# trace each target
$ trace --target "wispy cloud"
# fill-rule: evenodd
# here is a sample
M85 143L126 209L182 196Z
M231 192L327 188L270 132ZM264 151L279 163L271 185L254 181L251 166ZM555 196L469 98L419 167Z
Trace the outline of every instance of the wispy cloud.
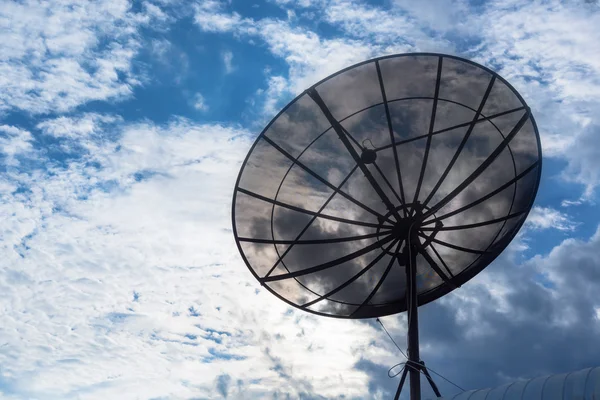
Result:
M265 117L271 117L277 113L277 107L283 97L284 93L289 91L288 82L284 77L280 76L270 76L267 90L259 89L258 95L264 97L263 109L262 111Z
M235 66L233 64L233 53L230 51L225 51L223 52L222 53L222 59L226 74L230 74L231 73L235 70Z
M230 197L240 163L250 144L249 133L234 127L196 124L180 119L164 126L143 123L119 125L117 137L104 143L104 150L94 151L49 174L35 172L11 177L32 189L30 193L5 196L2 207L16 214L11 225L2 227L4 264L12 273L1 275L3 285L11 282L1 301L19 301L13 308L4 303L7 313L1 336L8 349L0 354L3 367L15 388L35 396L51 393L64 399L84 394L97 397L215 396L226 391L232 397L240 395L259 398L278 392L284 394L365 397L369 375L351 367L369 353L364 346L377 334L372 326L348 321L323 320L298 312L286 312L288 307L254 285L253 279L236 255L229 222ZM34 344L51 349L42 359ZM224 373L236 377L236 383L225 385ZM392 361L382 347L377 356L386 362ZM90 131L86 121L79 128L74 121L73 130ZM22 375L24 370L36 370L35 376ZM36 324L29 324L27 314L36 319Z
M247 26L249 23L251 26L251 20L242 18L237 12L229 13L223 11L223 3L215 0L208 0L194 5L195 13L194 18L196 23L202 27L202 29L208 32L229 32L235 29L239 29L243 25Z
M19 164L16 156L33 151L33 148L31 142L33 138L30 132L13 126L5 125L0 125L0 154L4 157L3 163L9 166L15 166Z
M561 206L564 207L577 206L583 204L583 200L564 200L561 202Z
M153 39L151 42L151 50L153 54L161 60L168 61L165 59L168 53L172 48L172 43L166 39L162 38L163 39Z
M526 225L532 229L547 229L551 228L563 231L574 231L579 223L572 220L568 215L550 207L546 207L534 206L532 209L527 218Z
M53 119L45 120L37 124L37 128L41 130L44 134L50 135L56 138L67 138L73 140L84 140L91 135L98 133L105 133L102 129L103 124L114 123L121 120L120 116L106 115L91 113L87 113L74 117L60 117Z
M396 1L385 7L370 5L361 1L320 0L297 3L279 0L274 2L282 6L321 11L316 13L319 20L343 30L344 36L322 38L310 28L271 18L257 20L243 17L215 1L196 9L196 22L203 31L229 33L241 37L262 39L274 56L284 59L289 69L286 77L291 93L295 94L335 71L364 59L391 53L413 51L436 51L461 54L492 67L514 84L532 107L543 135L542 141L546 155L567 160L570 168L563 178L583 184L586 198L591 198L600 180L596 155L592 147L581 145L597 132L600 103L596 100L600 91L600 61L588 51L600 40L600 31L595 28L600 22L600 8L595 4L562 3L557 1L534 3L524 1L490 2L471 10L466 2L458 2L449 7L446 0L440 0L426 6L404 1ZM435 10L449 9L457 15L449 19ZM581 28L574 31L573 24Z
M563 178L580 183L584 186L584 196L592 198L594 190L600 182L598 155L589 145L592 137L596 137L600 123L597 118L600 104L597 100L600 89L600 60L598 54L592 54L587 50L600 40L600 32L596 27L600 22L600 9L597 4L578 2L565 2L553 1L541 3L521 1L498 1L487 4L484 8L484 14L479 17L471 17L473 23L482 28L477 38L480 43L471 54L481 61L493 66L516 86L526 98L533 109L542 133L542 142L547 156L558 157L568 161L569 166Z
M0 41L4 43L0 58L0 89L4 95L0 99L0 111L19 110L29 113L64 112L92 100L121 99L131 95L132 87L139 83L132 71L132 61L141 45L137 32L140 27L150 25L159 26L169 21L159 7L148 3L138 12L133 12L126 1L112 0L103 2L15 2L5 3L0 11L0 17L4 22L0 28Z
M198 93L194 96L193 101L193 106L196 110L201 111L206 111L208 110L208 106L204 97L201 93Z

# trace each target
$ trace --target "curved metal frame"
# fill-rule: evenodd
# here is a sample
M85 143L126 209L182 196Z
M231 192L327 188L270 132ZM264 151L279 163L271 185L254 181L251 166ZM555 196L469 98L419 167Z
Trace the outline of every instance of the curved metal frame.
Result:
M274 122L292 105L299 99L306 94L310 95L316 93L315 88L324 82L336 76L359 66L371 63L375 63L378 72L378 76L381 78L378 61L393 58L423 56L439 57L438 66L438 77L436 85L436 94L438 94L440 80L439 76L441 68L441 61L445 58L457 60L477 67L487 72L492 76L491 81L498 80L507 86L516 96L523 106L513 110L508 110L497 115L487 116L481 114L483 103L477 111L472 108L460 103L446 99L436 97L413 97L402 99L395 99L390 101L386 101L385 96L383 102L371 105L353 113L340 120L335 122L339 123L350 117L366 110L380 105L385 104L389 123L389 111L387 111L387 104L397 101L413 99L418 99L440 101L446 101L460 105L476 112L475 117L473 121L434 132L430 123L430 132L426 135L409 139L408 141L396 142L392 141L392 144L374 150L379 151L389 147L394 146L394 153L396 154L395 148L400 145L409 141L413 141L427 137L428 143L433 135L461 127L471 125L471 127L477 123L484 121L490 121L502 136L505 147L508 148L513 159L513 168L515 162L509 142L512 137L505 137L490 119L498 116L524 109L526 111L516 131L508 135L509 136L516 134L527 120L530 120L537 140L537 149L539 156L537 162L512 180L506 183L504 188L514 184L521 178L530 172L533 168L537 168L537 175L530 202L527 206L527 211L519 214L520 220L512 229L512 231L503 239L503 243L508 243L512 241L522 226L527 216L531 209L537 193L541 176L542 164L542 152L539 132L534 118L521 95L515 90L513 86L499 75L490 69L486 67L469 60L454 56L436 53L406 53L375 58L350 66L335 73L321 80L299 95L285 106L267 125L256 139L248 153L245 159L236 181L233 195L232 208L232 225L237 247L245 263L255 278L273 294L281 300L296 308L318 315L336 318L366 318L375 316L362 316L357 317L340 315L334 315L308 309L306 305L300 306L285 298L265 284L265 279L258 276L249 263L242 249L240 242L246 239L238 237L235 219L235 209L237 194L238 191L253 195L249 191L239 188L240 180L245 167L252 152L261 139L271 142L265 134ZM477 258L462 271L459 274L452 276L446 281L435 288L423 293L419 294L417 302L418 305L426 304L446 294L465 283L487 267L501 252L486 252L492 244L493 244L509 218L505 217L504 222L488 246L485 251L481 252ZM406 311L407 309L406 299L399 301L385 304L378 307L378 316L383 316ZM489 259L480 267L475 269L471 266L479 260L485 253ZM319 135L307 146L303 152L320 137L332 129L336 130L336 127L332 125ZM432 207L437 209L425 214L422 220L427 219L442 207L438 203ZM320 212L306 212L313 215L313 219L318 216L324 218L336 219L336 217L321 215ZM341 184L337 189L327 182L323 182L336 192L340 192ZM289 167L288 174L293 165L298 165L298 160L299 156L293 158L292 166ZM270 199L262 198L272 203L274 207L277 203L277 199ZM425 222L429 223L444 217L444 215ZM453 247L463 251L467 249L452 245L447 247ZM430 242L439 244L440 242L434 238L431 238ZM348 177L360 166L358 162ZM492 86L491 83L486 92L486 98ZM281 261L283 257L278 251L279 260ZM275 265L266 276L267 278L275 267ZM368 208L361 204L356 204L365 209ZM441 245L447 246L449 243L441 242ZM423 173L421 173L419 183L421 182ZM338 303L347 304L353 304L338 301ZM424 158L423 166L427 164ZM393 246L393 241L387 243ZM514 200L515 191L513 192L513 204ZM336 302L336 300L328 299L328 300ZM379 215L375 212L378 217L384 217ZM437 108L433 106L433 111ZM432 120L436 116L432 115ZM404 198L403 192L401 197ZM375 242L379 245L382 243ZM434 250L437 256L437 251ZM305 170L310 173L308 169Z

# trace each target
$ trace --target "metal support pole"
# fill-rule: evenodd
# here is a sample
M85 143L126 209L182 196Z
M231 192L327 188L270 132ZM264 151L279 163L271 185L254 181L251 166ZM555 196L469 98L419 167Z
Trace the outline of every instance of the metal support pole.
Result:
M427 379L435 394L438 398L442 397L440 392L437 386L433 380L423 361L421 361L422 369L427 378Z
M418 311L417 296L416 273L416 258L418 250L414 245L408 246L408 244L405 248L408 261L406 266L407 294L408 330L408 361L407 366L412 367L409 372L410 374L410 400L421 400L420 373L419 335L418 326ZM418 239L414 240L409 241L413 243L418 243Z
M408 368L405 364L404 366L401 378L400 383L397 390L394 400L398 400L404 385L408 370Z

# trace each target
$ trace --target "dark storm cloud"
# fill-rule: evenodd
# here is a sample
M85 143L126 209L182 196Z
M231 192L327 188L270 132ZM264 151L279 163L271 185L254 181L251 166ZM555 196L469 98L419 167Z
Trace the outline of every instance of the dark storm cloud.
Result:
M600 333L600 321L598 314L600 305L600 226L597 233L587 241L566 240L545 257L537 257L523 264L517 264L509 253L501 257L476 279L466 284L460 289L433 303L419 308L421 342L421 356L426 365L467 390L499 386L509 382L546 375L565 373L600 365L600 347L596 344ZM394 394L400 378L390 379L386 376L389 367L362 360L355 367L370 375L370 388L382 390L389 396ZM450 396L462 392L441 378L432 374L443 395ZM391 332L400 347L406 349L405 330L400 329ZM371 344L374 348L390 344L383 332L377 342ZM433 398L433 392L422 379L425 398ZM367 319L364 323L376 326L376 322ZM398 351L398 362L405 361ZM395 318L406 319L404 313ZM507 294L497 293L507 289Z
M539 375L568 372L599 365L600 351L597 341L600 334L598 311L600 304L600 229L589 241L584 242L568 239L555 249L546 257L537 257L522 265L515 264L508 256L502 258L484 272L481 280L467 284L457 293L435 303L421 308L420 322L423 345L438 349L439 354L431 353L424 356L433 368L446 373L466 388L492 387L520 378L531 378ZM494 281L510 290L501 303L491 289L481 281ZM546 282L546 287L539 282Z

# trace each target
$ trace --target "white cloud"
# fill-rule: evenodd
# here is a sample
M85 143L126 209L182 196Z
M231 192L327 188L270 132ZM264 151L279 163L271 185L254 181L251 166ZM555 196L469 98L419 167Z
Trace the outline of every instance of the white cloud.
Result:
M496 1L488 5L486 9L487 13L480 19L480 24L486 24L487 29L482 31L485 41L485 47L482 51L483 55L490 60L497 60L502 66L502 73L509 79L516 76L521 77L528 71L533 77L544 81L563 98L586 100L600 93L600 55L588 51L589 45L600 40L600 33L596 28L600 20L600 14L597 6L590 4L552 1L543 3L522 1ZM572 29L574 25L578 26L577 30Z
M263 39L267 44L273 54L285 60L289 66L288 80L291 91L296 95L311 85L340 69L371 57L382 48L350 39L322 39L316 33L303 29L290 27L287 23L278 21L263 21L260 26L260 31Z
M59 117L55 119L40 122L36 127L46 134L58 138L66 138L74 140L81 140L86 138L95 133L104 133L101 129L101 124L108 124L120 121L120 117L109 115L104 115L92 113L87 113L77 117Z
M419 24L424 25L436 32L457 31L468 33L472 31L469 19L463 17L471 13L468 3L463 0L434 0L426 2L415 2L408 0L394 0L392 3L395 9L404 13Z
M453 53L453 44L438 35L432 35L425 30L430 29L424 22L407 14L405 10L394 6L383 8L369 5L361 1L352 1L332 0L326 5L324 19L329 23L342 28L347 36L364 40L365 44L374 42L388 49L387 53L393 52L436 51L441 50ZM422 15L431 15L428 11ZM446 9L455 9L455 7L449 7ZM440 31L439 27L433 30Z
M341 25L350 37L328 39L322 38L316 33L304 27L292 26L288 21L265 18L260 20L245 18L236 13L227 13L219 2L210 2L208 6L200 6L196 8L195 21L203 31L229 33L242 37L258 37L266 43L273 55L285 60L289 66L289 85L293 93L299 93L307 87L342 68L371 57L425 47L429 50L442 47L440 43L448 42L428 38L415 23L401 16L355 2L351 4L336 2L327 5L325 18L329 23Z
M190 61L189 56L186 51L185 51L165 38L151 39L149 49L153 58L157 62L161 72L165 72L165 75L173 79L176 84L181 84L188 75L189 73ZM159 82L161 78L155 76L144 79L147 81L153 79Z
M239 29L243 25L251 21L244 19L236 12L229 14L222 11L223 5L221 2L213 0L208 0L194 5L195 13L194 17L195 21L204 31L211 32L229 32L235 29Z
M151 42L151 50L154 55L160 60L164 60L166 63L166 59L167 54L172 48L172 43L166 39L162 38L163 39L153 39Z
M197 93L194 97L193 104L193 106L196 110L201 111L206 111L208 110L208 106L204 97L201 93Z
M292 26L286 21L267 19L257 21L241 17L236 13L229 14L221 12L209 11L198 9L196 13L196 22L202 30L210 32L230 32L238 36L248 38L258 37L266 43L272 54L285 60L289 66L288 77L279 76L268 78L266 102L263 107L263 114L272 111L273 107L277 102L273 95L288 93L298 94L311 85L340 69L383 52L393 52L391 48L384 48L376 44L365 43L357 40L343 38L337 39L322 39L316 33L306 29ZM288 83L282 82L284 78ZM287 90L282 89L287 86Z
M585 189L583 194L582 199L588 201L594 201L596 188L600 185L600 149L597 144L600 133L600 119L593 124L582 129L572 143L565 151L565 157L569 162L567 167L562 172L563 179L583 185Z
M67 157L76 157L81 153L97 153L98 155L106 151L106 143L114 139L119 135L115 127L123 121L120 116L91 113L84 113L76 116L68 117L59 117L43 121L37 124L36 128L44 135L57 139L57 143L54 145L56 149L65 153Z
M544 134L539 138L541 139L543 155L549 157L567 158L569 155L568 153L576 143L576 137L574 136L565 135L563 132L559 134L555 133L544 132Z
M564 200L561 202L561 206L564 207L577 206L583 204L583 200Z
M222 7L216 3L211 3L205 7L196 7L196 22L202 30L210 32L229 32L249 38L257 36L266 42L270 50L275 56L285 59L289 66L288 77L276 76L268 78L267 89L258 92L260 96L266 93L262 114L272 112L279 99L275 97L288 93L297 94L310 85L341 68L349 65L373 54L373 48L361 44L355 41L343 39L323 40L315 33L301 28L294 28L284 21L266 19L258 21L246 18L242 18L236 13L229 14L221 12Z
M570 163L563 178L582 184L585 188L585 197L590 199L600 180L596 156L589 146L583 148L582 143L593 126L599 126L600 103L596 100L600 91L600 61L597 54L588 52L600 41L600 9L592 3L560 2L494 1L472 8L464 1L449 3L445 0L438 0L430 5L397 0L385 7L373 6L360 1L308 1L300 3L277 0L279 6L313 10L317 19L342 30L344 35L324 38L308 28L284 20L270 19L253 20L227 11L220 3L214 2L196 11L196 22L205 31L231 33L240 38L259 38L266 43L273 55L286 61L289 69L287 78L290 91L295 94L328 75L344 67L374 56L406 51L437 51L462 55L492 67L512 83L532 107L541 131L543 149L546 156L562 158Z
M228 74L234 72L235 68L233 64L233 53L230 51L223 51L221 57L222 55L223 64L225 68L225 72Z
M322 4L324 0L271 0L276 4L282 6L292 6L300 8L306 8Z
M534 206L530 212L526 221L526 227L536 230L552 228L563 231L574 231L578 224L572 220L568 215L561 212L550 207L546 207Z
M263 89L259 90L258 94L264 96L263 113L266 117L270 117L276 114L278 110L277 108L281 99L282 99L284 93L289 92L288 82L284 77L280 76L269 76L268 87L266 91L262 90Z
M119 132L63 167L52 168L49 173L37 170L5 176L12 181L30 188L30 192L3 197L0 211L14 216L0 231L4 261L0 271L0 306L6 311L0 333L0 341L5 344L0 361L14 391L26 397L52 396L60 398L213 397L224 390L222 374L229 374L233 380L226 390L234 398L261 398L274 393L361 397L367 396L369 375L353 366L363 358L371 357L375 362L392 362L389 345L365 345L380 335L369 324L320 318L297 311L286 313L288 307L258 286L238 256L231 232L230 213L231 192L242 160L250 145L249 133L238 128L216 125L197 125L181 118L161 127L146 122L116 126L103 124L101 117L89 116L78 119L56 119L39 124L48 134L57 133L64 140L72 140L63 132L83 132L83 136L104 128Z
M55 1L50 2L30 0L25 2L8 2L0 9L0 40L3 44L0 54L0 89L3 95L0 101L0 112L16 109L31 113L64 112L92 100L120 99L129 96L133 87L139 83L132 73L132 62L141 44L137 34L138 28L151 22L157 27L168 21L167 17L156 5L146 4L140 13L131 12L128 0L110 0L101 2Z
M592 198L595 187L600 183L598 156L589 145L597 130L594 126L600 126L599 114L600 104L597 100L600 93L600 55L590 51L600 40L600 31L596 28L600 23L600 9L596 4L577 2L558 2L497 1L486 4L483 15L470 18L479 27L481 44L472 54L478 60L493 66L518 89L532 107L540 129L545 155L565 159L570 164L562 178L580 183L585 187L585 197Z
M31 143L33 138L30 132L10 125L0 125L0 152L5 158L4 163L8 166L17 166L19 163L16 156L34 151Z

